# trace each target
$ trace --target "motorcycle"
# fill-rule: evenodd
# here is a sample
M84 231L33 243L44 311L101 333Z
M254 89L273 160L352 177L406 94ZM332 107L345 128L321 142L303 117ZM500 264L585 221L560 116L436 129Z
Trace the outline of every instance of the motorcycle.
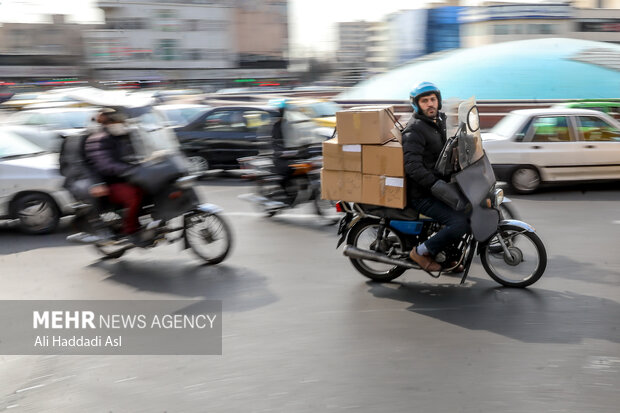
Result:
M242 177L255 182L255 192L251 194L244 194L239 197L256 205L267 217L271 217L284 210L294 208L302 204L313 203L314 212L320 217L326 219L330 224L338 223L339 217L335 212L335 202L321 199L321 187L320 172L322 165L321 147L315 146L310 146L299 150L295 150L295 155L303 155L288 166L291 168L290 177L283 187L282 183L284 178L275 172L270 153L251 157L242 158L238 160L243 171Z
M440 170L452 165L453 172L449 191L444 196L446 202L465 206L470 213L470 231L459 240L449 245L434 258L443 267L437 274L426 271L409 258L409 251L428 239L441 228L440 224L410 208L398 209L339 201L335 207L346 214L339 222L337 248L347 240L343 253L361 274L375 281L384 282L392 281L409 269L424 270L435 279L462 266L461 285L465 282L476 254L480 256L482 266L493 280L507 287L527 287L538 281L546 269L547 257L544 245L532 226L522 221L503 218L502 206L505 200L502 189L495 188L496 182L491 165L482 148L479 127L479 119L475 101L472 97L459 106L459 129L454 137L448 141L436 166Z
M152 248L164 241L171 243L182 240L184 249L191 248L195 254L211 265L222 262L230 252L232 244L232 234L230 226L222 216L222 209L213 204L201 203L193 186L199 176L188 174L189 164L180 151L178 142L168 129L164 128L149 104L125 107L117 101L102 103L99 94L92 104L120 109L127 115L131 142L139 162L127 177L128 181L141 187L145 192L140 213L141 230L138 239L122 235L123 212L118 205L113 204L106 198L84 198L83 193L74 195L79 201L74 205L76 214L75 226L83 232L69 236L68 240L92 245L106 258L119 258L132 248Z

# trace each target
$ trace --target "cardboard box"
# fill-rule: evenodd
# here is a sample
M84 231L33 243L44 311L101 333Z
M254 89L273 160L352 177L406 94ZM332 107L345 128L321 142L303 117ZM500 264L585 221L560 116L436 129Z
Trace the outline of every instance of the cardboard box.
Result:
M405 177L392 177L373 175L363 175L362 192L362 203L403 209L407 204L406 194Z
M321 171L321 198L338 201L340 200L352 202L361 202L362 198L362 175L360 172L338 171L334 171L323 169Z
M340 145L337 138L334 138L323 142L323 168L329 170L337 170L344 171L361 172L362 168L362 145Z
M340 144L381 144L395 137L391 131L395 125L393 118L393 106L371 106L354 108L336 113L338 140Z
M363 167L362 171L364 174L377 175L384 175L394 177L405 177L402 145L396 141L390 141L382 145L363 145L362 152L362 163Z

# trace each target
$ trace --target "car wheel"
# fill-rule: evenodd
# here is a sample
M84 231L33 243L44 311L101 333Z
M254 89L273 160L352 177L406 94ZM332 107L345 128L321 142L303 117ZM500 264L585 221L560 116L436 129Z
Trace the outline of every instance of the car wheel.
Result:
M535 191L539 186L541 182L540 175L538 171L534 167L526 166L522 166L524 167L519 167L514 170L511 176L510 182L513 189L517 192L522 194L531 193Z
M58 207L55 202L50 196L40 193L34 193L21 196L14 201L13 208L13 216L20 221L20 229L24 232L30 234L45 234L53 232L58 225L60 218L60 213Z
M199 173L207 171L209 168L209 162L205 157L197 155L187 157L190 167L190 173Z

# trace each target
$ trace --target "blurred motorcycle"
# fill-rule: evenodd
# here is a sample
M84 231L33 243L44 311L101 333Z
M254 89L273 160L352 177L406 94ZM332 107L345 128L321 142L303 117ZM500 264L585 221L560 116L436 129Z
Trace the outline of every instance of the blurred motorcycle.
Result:
M301 157L289 163L290 175L287 179L275 172L275 168L271 156L268 154L242 158L238 160L241 166L243 173L242 177L255 183L255 193L239 195L240 198L256 205L267 217L271 217L284 210L293 208L306 203L312 203L315 213L332 225L338 222L340 216L335 209L335 201L321 199L321 188L320 171L322 164L321 147L309 147L293 151Z
M193 186L198 177L188 174L189 163L179 149L178 141L158 120L149 101L126 105L115 95L112 102L108 101L105 92L97 91L88 101L99 106L114 107L127 115L131 141L138 164L127 176L127 180L143 189L146 194L143 200L140 215L141 230L135 237L122 235L123 213L120 206L112 203L106 197L94 198L88 196L89 191L82 190L92 181L79 179L67 186L78 202L74 207L76 214L75 225L83 232L66 237L70 241L91 244L107 258L118 258L132 248L151 248L163 241L172 242L183 241L183 249L190 248L209 265L222 262L230 252L232 244L232 233L229 225L221 215L222 209L210 203L201 203ZM79 169L88 165L83 152L84 137L75 137L75 142L66 141L61 152L69 165ZM61 162L61 172L67 179L67 183L73 175L80 176L79 171L73 172Z

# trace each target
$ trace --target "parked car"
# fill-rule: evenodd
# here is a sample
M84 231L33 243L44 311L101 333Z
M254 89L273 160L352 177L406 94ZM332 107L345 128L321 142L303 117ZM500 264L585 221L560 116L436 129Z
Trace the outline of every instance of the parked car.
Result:
M57 133L52 131L42 130L36 127L21 125L2 125L0 128L0 134L4 131L16 134L47 151L52 152L59 152L62 144L62 137Z
M7 123L17 125L22 125L35 127L41 130L55 132L62 136L65 136L82 133L86 130L97 110L95 107L84 107L66 108L62 107L60 108L50 108L31 110L23 110L8 117Z
M264 149L267 144L266 138L270 132L269 126L279 113L272 108L242 106L215 107L200 115L187 125L179 128L175 128L175 132L180 142L182 151L186 154L195 171L200 171L212 168L224 168L229 169L238 167L237 159L243 157L257 155L260 149ZM263 136L262 140L259 135Z
M261 151L269 150L271 146L271 129L274 121L279 115L278 110L272 107L254 106L224 106L212 108L196 118L186 126L174 129L181 144L181 148L192 164L195 171L200 171L212 168L235 169L240 167L236 159L256 155ZM309 118L300 112L290 110L285 112L284 132L289 146L294 147L320 142L331 137L331 131L319 127Z
M35 92L31 93L27 92L28 93L15 93L10 99L6 100L0 104L0 108L10 110L21 110L25 106L36 103L40 102L41 93L37 93Z
M303 113L314 121L314 122L323 127L334 128L336 127L336 112L343 109L337 104L328 100L314 99L293 99L291 100L287 100L287 105Z
M507 115L487 133L482 134L483 146L492 164L498 180L507 181L517 192L528 193L535 191L541 184L566 181L620 180L620 122L601 112L584 109L551 108L547 109L517 110Z
M177 128L185 126L202 113L210 109L210 107L206 105L196 104L168 104L162 105L155 106L155 109L159 111L165 118L166 125Z
M57 226L61 216L73 213L71 205L74 201L71 196L62 186L64 179L60 174L58 168L58 154L50 153L12 132L0 128L0 219L17 219L22 230L27 233L36 234L42 234L52 232Z

